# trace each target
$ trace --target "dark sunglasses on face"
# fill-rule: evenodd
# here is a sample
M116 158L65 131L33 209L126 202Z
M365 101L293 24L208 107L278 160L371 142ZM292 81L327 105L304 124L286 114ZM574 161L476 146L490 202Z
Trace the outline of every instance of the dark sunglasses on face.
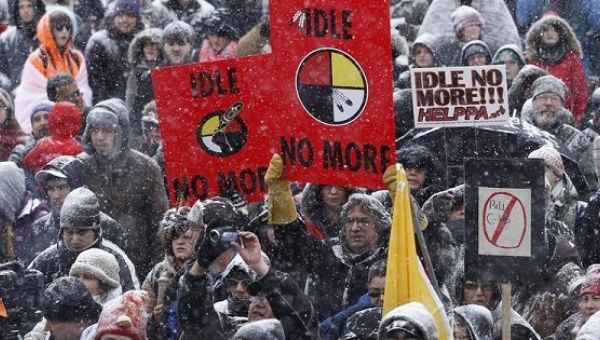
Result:
M68 30L66 31L71 31L71 25L68 23L59 23L55 25L53 25L53 29L55 29L57 31L62 31L64 29Z

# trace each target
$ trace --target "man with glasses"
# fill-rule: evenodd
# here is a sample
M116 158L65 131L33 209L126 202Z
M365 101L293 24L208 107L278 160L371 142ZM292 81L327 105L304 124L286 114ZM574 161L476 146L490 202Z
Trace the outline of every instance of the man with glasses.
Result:
M264 178L269 188L269 214L268 223L275 225L275 237L288 257L313 277L309 295L313 300L317 315L317 321L321 321L356 302L364 293L364 286L368 276L369 268L377 261L387 257L388 232L391 220L384 206L372 196L358 193L350 196L342 208L341 219L343 227L339 239L328 241L320 241L309 235L302 221L297 218L297 213L290 188L291 182L281 178L283 171L283 162L280 156L275 154Z
M565 122L572 121L572 114L564 107L566 87L562 81L554 76L549 75L541 77L534 81L532 88L532 123L537 127L555 136L571 152L582 169L587 178L595 177L594 169L592 163L591 146L590 142L581 131Z

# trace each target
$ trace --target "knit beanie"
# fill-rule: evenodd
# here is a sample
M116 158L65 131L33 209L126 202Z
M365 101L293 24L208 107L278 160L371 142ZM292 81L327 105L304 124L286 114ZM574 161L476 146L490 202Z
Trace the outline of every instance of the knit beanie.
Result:
M48 125L53 137L71 138L79 134L82 121L82 114L79 108L75 104L68 102L57 102L54 106L48 119Z
M452 12L451 19L453 24L454 30L457 34L464 28L471 25L479 25L483 30L485 26L485 22L481 14L475 9L469 6L462 5Z
M148 297L145 291L128 291L121 296L110 301L105 305L98 322L95 340L99 340L105 335L119 335L126 336L134 340L147 340L146 324L147 318L146 310L148 302Z
M70 192L65 199L60 212L60 229L94 229L99 228L99 218L100 210L97 196L91 191L89 189L82 187L83 188L78 188Z
M463 66L467 66L467 62L470 57L478 53L484 54L486 56L486 60L488 64L491 62L491 53L487 44L480 40L473 40L463 46L461 54L461 62Z
M557 94L561 99L564 102L567 89L565 85L562 80L551 75L546 75L548 76L543 76L535 80L532 85L532 98L536 99L535 98L539 95L547 93Z
M33 107L30 112L30 118L32 124L33 122L33 118L36 113L40 111L44 111L51 112L55 104L54 102L44 100L40 102L34 106Z
M194 29L190 25L185 22L181 21L174 21L169 24L165 27L163 31L162 42L163 45L168 42L181 41L187 41L193 43L195 38L195 34Z
M138 2L135 0L117 0L115 4L114 10L114 14L115 16L120 15L127 15L135 17L139 17L139 12L140 10Z
M44 292L42 298L40 305L40 309L43 315L47 320L63 322L78 322L84 320L90 320L94 322L97 320L102 310L102 306L94 301L90 293L84 284L79 280L73 277L68 276L59 278L52 282Z
M591 294L600 296L600 264L591 264L588 268L584 277L582 285L580 292L580 296L583 296L585 294Z
M84 274L95 278L102 283L112 288L118 288L120 285L119 265L115 257L111 254L103 250L96 248L91 248L80 253L70 269L69 275L72 276L78 277Z
M562 176L565 172L565 168L560 154L556 149L549 145L545 145L540 148L531 152L527 158L534 159L543 159L545 165L550 167L554 173L558 176Z
M265 319L256 321L245 324L237 330L233 338L237 340L253 340L257 339L268 340L286 340L285 335L283 327L280 321L276 319Z

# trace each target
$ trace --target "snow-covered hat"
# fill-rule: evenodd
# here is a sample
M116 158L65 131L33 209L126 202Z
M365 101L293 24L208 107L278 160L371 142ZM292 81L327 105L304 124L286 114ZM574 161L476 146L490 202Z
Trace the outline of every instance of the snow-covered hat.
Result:
M70 269L69 275L78 277L85 274L95 278L102 283L113 288L118 288L120 285L119 265L115 257L111 254L103 250L96 248L91 248L80 253Z
M452 12L451 17L455 33L458 33L467 26L474 25L479 25L483 30L485 26L485 22L481 14L475 9L469 6L462 5Z

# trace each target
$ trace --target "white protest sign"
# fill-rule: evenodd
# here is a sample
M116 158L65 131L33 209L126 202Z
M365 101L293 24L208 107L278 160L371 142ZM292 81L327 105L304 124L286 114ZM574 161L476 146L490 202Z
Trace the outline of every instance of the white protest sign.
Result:
M488 65L484 66L433 68L411 68L411 75L413 110L415 128L427 128L439 126L483 126L503 124L509 120L508 96L505 65Z
M478 255L511 256L531 257L531 189L478 187Z

